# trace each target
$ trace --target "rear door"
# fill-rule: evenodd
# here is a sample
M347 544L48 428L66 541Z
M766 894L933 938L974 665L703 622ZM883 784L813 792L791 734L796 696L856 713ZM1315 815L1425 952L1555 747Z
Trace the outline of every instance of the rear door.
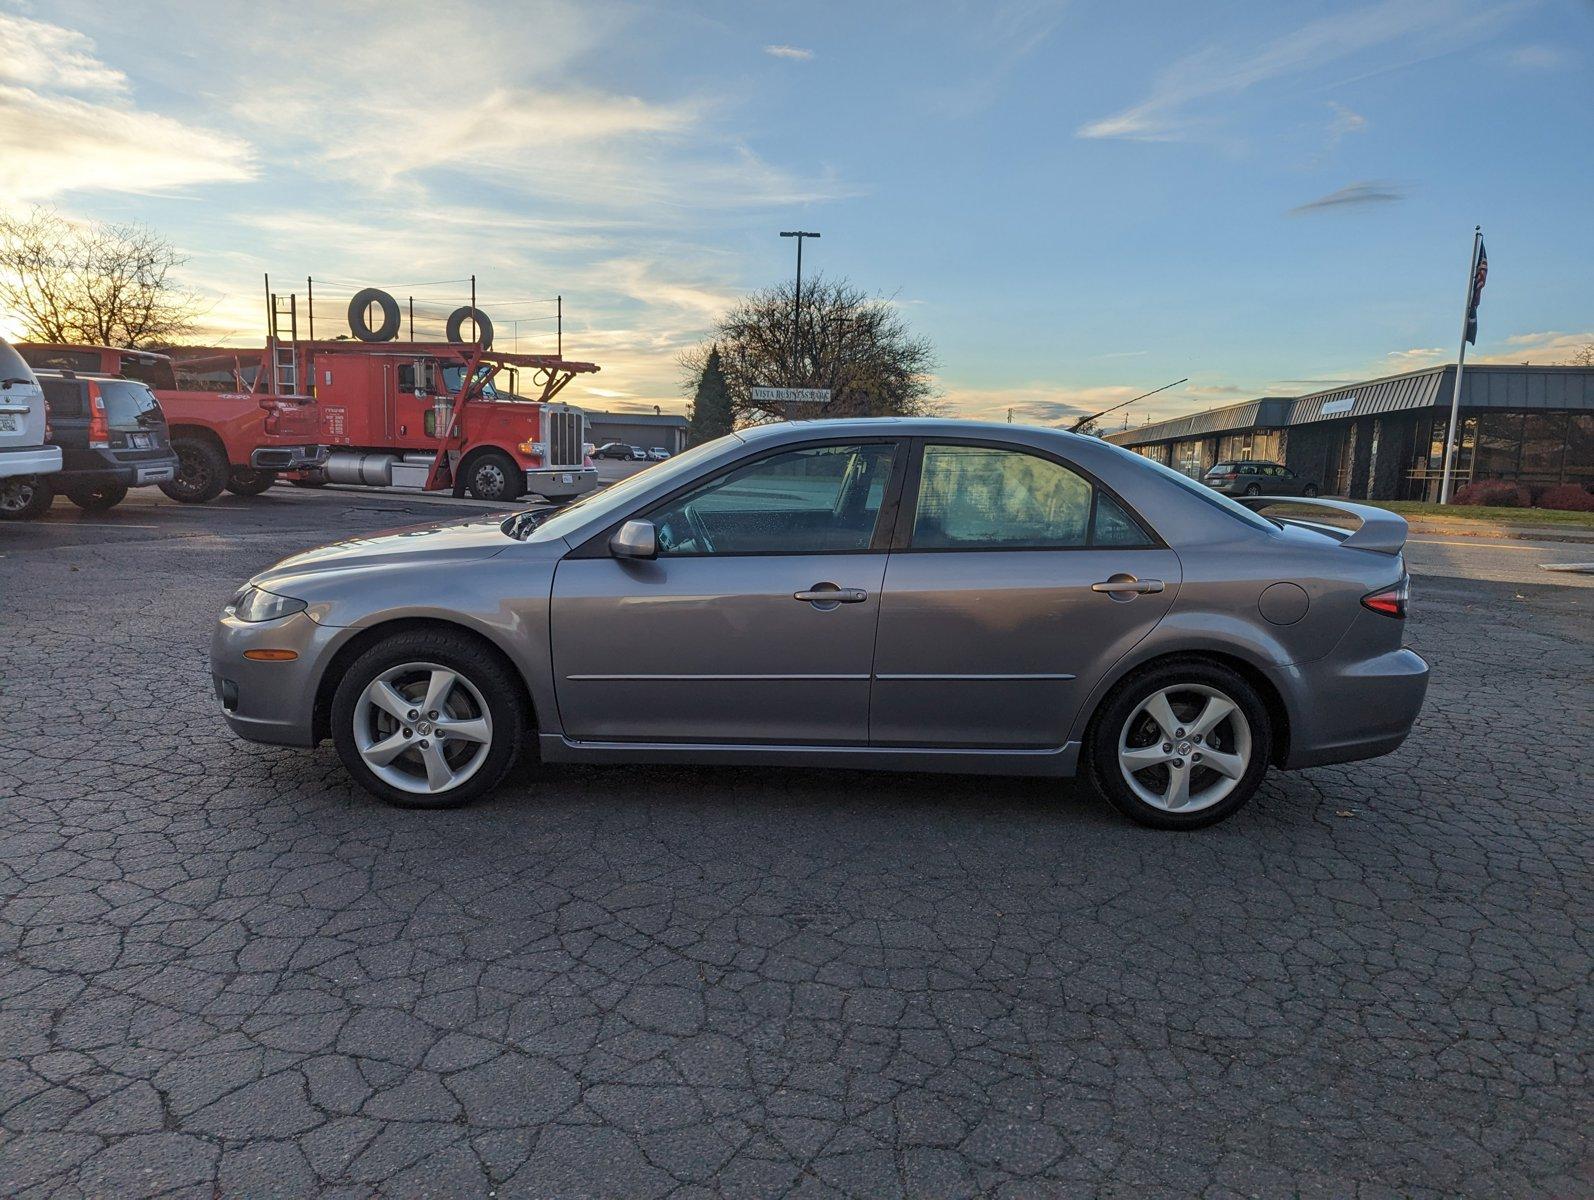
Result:
M870 716L872 745L1044 748L1064 745L1079 705L1106 670L1159 622L1170 606L1181 578L1180 562L1122 501L1061 460L998 443L930 441L909 474L881 602Z
M899 439L855 439L782 449L693 484L635 516L654 522L660 553L652 562L611 557L601 537L560 563L554 579L551 624L557 702L566 736L580 740L810 744L867 743L871 667L883 579L905 446Z

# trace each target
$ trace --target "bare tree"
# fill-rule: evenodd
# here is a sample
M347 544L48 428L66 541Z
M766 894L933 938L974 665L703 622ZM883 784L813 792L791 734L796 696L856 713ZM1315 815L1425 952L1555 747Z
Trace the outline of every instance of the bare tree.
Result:
M1589 343L1578 347L1572 352L1572 365L1594 368L1594 343Z
M187 260L156 232L145 225L73 221L52 210L37 207L26 217L0 217L0 303L21 325L26 338L37 341L134 347L168 343L189 333L202 309L195 294L179 286L172 274Z
M696 388L712 351L717 345L737 418L742 424L757 424L794 416L926 415L936 409L931 373L936 363L929 340L913 335L899 309L888 299L870 296L843 278L834 281L818 276L803 282L800 311L794 317L793 284L786 283L750 294L720 319L712 338L681 356L687 391ZM812 405L787 406L752 400L753 386L829 388L832 402L817 411Z

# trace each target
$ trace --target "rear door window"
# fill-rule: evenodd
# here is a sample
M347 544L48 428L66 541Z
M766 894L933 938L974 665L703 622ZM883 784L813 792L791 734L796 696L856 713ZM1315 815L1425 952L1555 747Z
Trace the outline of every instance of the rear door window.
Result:
M133 430L146 429L163 423L163 417L157 400L149 388L141 384L124 380L102 380L97 382L104 404L109 428L119 430Z

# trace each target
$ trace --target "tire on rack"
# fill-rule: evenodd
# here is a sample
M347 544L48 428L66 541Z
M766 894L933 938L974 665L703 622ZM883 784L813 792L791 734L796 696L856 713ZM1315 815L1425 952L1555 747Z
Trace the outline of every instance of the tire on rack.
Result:
M513 500L525 494L524 474L514 460L504 451L494 449L481 452L467 461L461 475L466 491L471 497L481 500Z
M355 294L348 307L348 323L351 331L356 338L364 342L384 342L393 340L398 334L401 323L400 309L396 300L388 293L378 288L366 288ZM372 303L378 306L382 315L381 322L374 330L368 322L367 310Z
M250 497L261 495L277 482L277 473L274 471L235 467L231 469L226 489L239 496Z
M457 309L448 317L445 330L446 340L452 343L460 343L465 341L464 334L465 324L474 316L476 325L477 341L483 350L490 349L493 341L493 327L491 321L484 312L467 305Z
M520 683L508 662L481 640L463 632L424 629L398 633L374 645L351 664L337 684L331 707L331 731L339 756L357 783L384 802L403 808L430 809L457 807L487 792L501 781L521 752L529 726Z
M178 435L172 439L173 449L178 459L178 468L173 480L159 484L160 490L171 499L184 503L206 503L220 495L225 488L230 477L231 468L226 455L218 444L204 436Z
M112 484L94 488L74 490L67 492L68 499L77 506L87 512L98 512L107 511L121 503L128 493L128 487L120 484Z
M1191 830L1211 825L1233 814L1252 797L1268 768L1272 749L1272 718L1254 687L1235 670L1211 660L1196 657L1165 660L1130 675L1112 690L1097 711L1086 734L1083 750L1093 783L1118 810L1138 823L1165 830Z
M14 476L0 479L0 520L29 520L36 519L48 511L53 502L54 492L46 478L38 476Z

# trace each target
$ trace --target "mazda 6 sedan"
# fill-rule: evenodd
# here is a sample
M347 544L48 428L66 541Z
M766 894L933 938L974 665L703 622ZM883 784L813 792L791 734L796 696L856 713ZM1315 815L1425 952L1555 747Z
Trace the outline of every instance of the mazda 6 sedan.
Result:
M568 506L359 537L290 557L256 576L226 605L211 646L215 690L233 731L250 740L308 747L330 737L353 778L385 802L422 809L460 804L494 787L532 741L543 762L766 764L1067 777L1081 771L1129 818L1160 828L1191 829L1228 817L1252 796L1270 765L1288 769L1380 756L1402 744L1422 704L1429 669L1402 641L1407 593L1403 520L1384 511L1327 500L1287 502L1360 527L1261 515L1273 499L1241 504L1171 470L1097 439L1052 430L951 421L878 419L789 423L749 429L694 448Z

